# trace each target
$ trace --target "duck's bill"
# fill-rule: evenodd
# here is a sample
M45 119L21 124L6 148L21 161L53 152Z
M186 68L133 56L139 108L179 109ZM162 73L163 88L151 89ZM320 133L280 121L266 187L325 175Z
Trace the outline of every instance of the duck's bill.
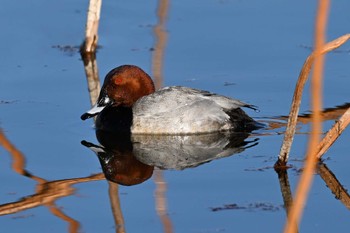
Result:
M100 153L105 153L105 149L102 147L86 141L84 139L82 142L81 140L81 144L90 149L97 154Z
M81 116L81 119L84 120L88 119L95 116L101 112L105 107L106 106L100 106L97 104L95 105L88 111Z
M105 94L100 97L97 103L88 111L81 116L81 119L84 120L88 119L89 118L93 117L97 115L106 107L113 104L113 101Z

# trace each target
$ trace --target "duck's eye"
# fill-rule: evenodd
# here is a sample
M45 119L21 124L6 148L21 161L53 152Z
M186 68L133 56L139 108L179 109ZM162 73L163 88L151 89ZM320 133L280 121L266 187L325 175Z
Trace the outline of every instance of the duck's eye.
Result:
M105 96L99 100L97 105L100 106L105 106L111 103L112 102L110 98L106 95L107 96Z
M110 99L107 95L103 100L103 102L105 105L109 103L110 102L112 101Z

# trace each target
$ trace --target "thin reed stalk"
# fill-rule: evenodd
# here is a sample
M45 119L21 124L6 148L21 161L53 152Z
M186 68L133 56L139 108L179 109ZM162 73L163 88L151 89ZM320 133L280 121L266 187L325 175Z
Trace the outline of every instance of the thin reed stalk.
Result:
M90 0L87 18L86 29L85 34L84 51L87 53L93 53L96 51L98 39L98 28L99 24L101 7L102 3L102 0Z
M312 67L316 54L315 50L305 61L300 73L298 79L295 89L291 106L288 121L284 138L280 151L279 155L278 160L275 165L277 167L283 167L287 164L295 132L296 132L296 128L302 95L303 89L308 77ZM350 39L350 34L346 34L324 45L319 53L323 54L327 53L338 48Z
M349 124L350 122L350 108L348 108L348 109L342 116L333 126L327 133L319 144L316 151L316 156L319 160L330 147L341 134L344 130Z
M156 90L157 89L161 88L163 84L163 77L162 73L164 58L164 53L167 41L167 33L165 29L165 26L168 13L169 4L169 0L158 0L158 4L157 15L158 21L154 28L155 43L153 55L152 60L152 73L154 78ZM158 215L163 226L163 231L166 233L172 233L173 229L172 222L168 215L166 194L167 186L166 182L163 177L163 171L157 168L154 173L154 181L156 186L155 195L155 200L156 204L155 208Z
M322 52L322 48L325 43L325 34L329 8L329 0L319 0L316 19L315 34L315 60L313 73L311 83L312 103L313 117L311 132L304 169L297 187L295 198L289 214L285 228L285 233L292 233L297 232L296 226L299 224L302 214L303 209L308 193L310 189L317 161L317 157L315 155L317 145L320 139L320 134L322 130L321 123L322 95L322 83L324 60L324 56Z
M158 20L157 24L153 28L155 36L155 43L153 55L152 60L152 72L154 79L156 89L162 88L163 84L163 78L162 73L164 57L164 53L167 41L167 33L165 29L165 26L168 12L169 4L169 0L159 0L158 3L157 16Z

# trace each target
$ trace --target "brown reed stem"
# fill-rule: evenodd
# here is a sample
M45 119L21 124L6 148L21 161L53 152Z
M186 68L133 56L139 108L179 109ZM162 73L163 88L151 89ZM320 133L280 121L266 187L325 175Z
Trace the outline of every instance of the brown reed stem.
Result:
M342 116L332 127L327 133L319 144L316 151L316 156L318 159L322 157L330 147L341 134L348 125L349 125L350 121L350 108L348 108L348 109Z
M290 151L296 129L296 127L302 95L303 89L308 77L312 67L315 57L315 50L305 61L300 73L298 79L295 89L289 115L288 121L284 138L280 151L279 155L278 160L275 165L277 167L282 166L286 166L287 162L288 162L289 156ZM327 53L337 48L338 48L350 39L350 34L346 34L330 42L323 46L321 50L321 54Z
M155 81L155 85L156 89L162 88L163 83L163 77L162 73L164 57L164 53L166 45L167 39L167 33L165 29L165 25L168 12L169 4L169 0L158 0L158 5L157 14L158 22L154 29L155 39L155 43L153 55L152 60L152 73ZM163 178L163 171L157 168L154 173L154 179L156 187L155 194L156 210L159 217L163 226L163 231L166 233L172 233L173 229L171 220L168 215L167 210L167 204L166 191L167 189L166 182Z
M102 3L102 0L90 0L87 18L86 29L85 36L84 49L86 53L92 53L96 51L98 38L98 28L99 24L101 7Z
M312 128L304 169L297 187L295 199L287 219L285 230L286 233L293 233L297 232L296 226L299 224L304 206L312 181L316 165L317 159L315 155L316 148L320 138L321 128L321 117L320 113L322 106L322 80L323 74L324 56L322 53L322 48L325 42L325 32L329 9L329 0L319 0L316 19L315 34L315 64L311 82L313 121L311 126Z
M169 6L169 0L159 0L158 3L157 15L158 17L158 22L153 28L155 36L155 44L153 53L152 64L152 73L154 78L156 90L162 87L163 83L163 79L162 72L164 56L164 51L166 46L167 40L167 33L165 29L165 25Z
M98 65L96 59L96 53L94 52L90 53L86 53L85 51L81 49L80 51L82 59L84 64L84 68L86 76L88 87L89 94L90 98L90 103L92 107L97 101L101 87L100 86L100 82L98 69Z

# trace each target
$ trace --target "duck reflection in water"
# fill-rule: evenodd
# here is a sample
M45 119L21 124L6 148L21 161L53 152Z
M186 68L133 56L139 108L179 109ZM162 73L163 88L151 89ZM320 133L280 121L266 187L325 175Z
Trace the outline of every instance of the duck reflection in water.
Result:
M103 121L110 122L108 118L117 119L116 115L120 115L120 109L115 108L111 108L101 114L96 122L96 136L101 146L90 143L82 140L83 145L89 148L96 153L99 159L104 173L107 179L122 185L133 185L141 183L150 178L152 175L154 167L162 169L181 170L188 168L192 168L219 158L230 156L242 152L246 149L258 144L257 139L247 140L250 132L222 132L203 134L179 135L140 135L118 130L112 130L113 128L106 126ZM125 128L131 127L125 124Z
M114 133L108 131L96 130L96 136L98 140L102 146L96 145L92 143L85 141L80 142L85 146L91 149L97 155L99 160L102 167L103 172L107 180L123 185L128 186L139 184L145 181L151 177L153 173L154 167L143 163L136 159L136 158L133 154L133 147L132 143L130 139L130 135L126 134L122 134Z

